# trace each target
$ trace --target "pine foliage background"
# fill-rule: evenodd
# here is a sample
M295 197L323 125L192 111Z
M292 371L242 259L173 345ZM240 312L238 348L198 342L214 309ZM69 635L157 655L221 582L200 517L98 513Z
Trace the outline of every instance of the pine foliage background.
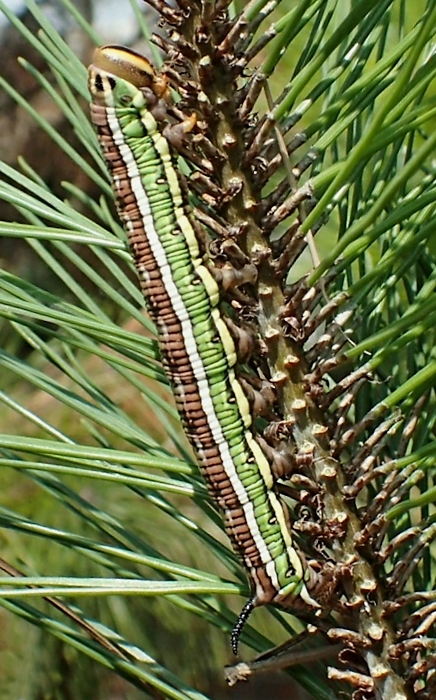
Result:
M312 403L310 430L319 427L316 454L308 450L305 430L295 437L297 455L310 454L298 479L290 480L295 532L306 554L333 560L344 569L321 646L341 642L341 663L332 657L328 680L325 662L290 670L312 698L430 698L434 692L434 477L436 271L434 155L436 140L435 54L436 5L430 0L419 7L401 0L303 0L293 3L258 0L247 3L203 3L214 40L226 11L235 27L225 46L238 85L237 106L245 158L237 166L248 171L260 202L253 216L273 239L271 266L284 304L275 310L298 362L300 375L281 410L288 421L302 394ZM83 174L84 185L46 182L28 162L0 163L0 197L13 213L0 224L0 235L29 262L26 270L12 258L0 272L1 351L0 526L2 585L0 590L1 622L12 641L0 653L0 697L86 697L86 688L94 687L94 697L207 698L229 655L228 638L248 588L245 575L230 548L182 434L120 224L114 214L112 193L89 117L86 69L35 1L25 0L39 31L30 31L0 0L0 9L42 59L38 66L20 62L62 113L68 125L67 137L20 95L20 87L0 78L0 89L16 101ZM302 621L276 610L258 610L243 633L245 659L301 632ZM174 10L158 0L152 3L170 23L179 11L190 69L199 67L191 51L201 4L184 0ZM94 45L105 43L68 0L58 1ZM216 202L201 203L202 185L194 171L186 170L203 216L220 208ZM8 661L25 644L25 674ZM308 234L315 234L321 262L310 259ZM187 106L199 99L194 82L183 94ZM279 145L283 135L291 161L287 172ZM133 0L141 33L148 38L148 27ZM222 192L234 174L223 167ZM117 686L115 678L127 680L136 691ZM193 162L198 144L186 152L187 163ZM270 363L271 377L285 358ZM231 206L218 211L224 220Z

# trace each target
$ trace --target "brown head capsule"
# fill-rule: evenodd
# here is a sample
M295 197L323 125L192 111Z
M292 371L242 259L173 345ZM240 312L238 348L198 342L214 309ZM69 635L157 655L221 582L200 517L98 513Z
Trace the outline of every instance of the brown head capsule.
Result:
M162 75L155 71L151 64L146 58L135 52L122 46L116 45L106 45L95 50L92 62L94 67L107 73L112 74L127 81L139 89L150 88L158 98L170 99L170 94L168 84L166 78Z

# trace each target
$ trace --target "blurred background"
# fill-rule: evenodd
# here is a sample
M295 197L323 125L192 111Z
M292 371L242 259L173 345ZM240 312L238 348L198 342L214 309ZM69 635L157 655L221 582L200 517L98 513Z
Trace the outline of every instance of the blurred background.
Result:
M231 660L228 635L178 608L170 608L158 598L99 598L83 603L89 615L120 628L140 646L153 650L160 662L166 663L192 685L216 700L266 697L303 699L310 697L283 674L273 674L229 690L224 683L222 666ZM0 608L0 700L84 700L88 699L133 700L147 695L61 641ZM93 180L5 90L0 89L0 158L14 167L20 157L54 195L62 200L66 195L63 184L66 180L92 200L102 193ZM180 555L185 564L208 569L208 551L185 533L179 543L180 531L160 510L145 506L131 491L102 483L94 484L71 478L66 482L89 502L106 508L135 533L147 532L147 539L176 559ZM21 56L52 82L51 73L42 57L0 11L1 77L18 91L25 102L83 157L90 158L75 136L68 120L37 80L16 61ZM69 529L87 536L85 524L69 510L58 508L50 493L14 470L0 469L0 505L46 526ZM45 575L96 575L95 569L88 570L85 562L65 547L61 549L48 539L21 535L12 529L0 529L0 555L17 566ZM66 405L17 374L0 370L0 388L35 415L80 442L88 440L90 432ZM74 5L106 43L121 43L147 54L148 50L129 0L77 0ZM160 444L170 452L177 452L153 412L145 408L135 385L124 383L99 358L90 356L84 364L96 385L138 424L146 427ZM0 264L3 269L71 303L75 297L27 241L5 236L0 237ZM89 36L82 30L62 2L37 2L41 11L85 66L89 62L94 46ZM36 366L45 375L63 383L62 372L53 363L34 353L32 346L5 318L0 319L0 347L11 355ZM97 285L57 251L55 256L114 321L132 333L144 333L142 327L103 295ZM16 406L0 402L0 432L38 438L47 432L26 416L17 417ZM8 0L5 4L33 35L40 27L24 2ZM18 208L0 198L0 221L26 222ZM76 246L76 252L104 276L104 267L87 247ZM139 2L150 32L156 31L156 12ZM201 520L201 511L188 499L181 500L182 512ZM81 199L69 193L69 201L76 210L89 212ZM219 528L205 521L205 526L223 543L227 542ZM135 283L133 271L126 265L125 274ZM261 610L256 619L262 630L262 618L268 619ZM161 386L161 395L169 400L168 391ZM114 441L112 446L122 446L122 440ZM210 566L217 568L211 556ZM49 609L41 603L41 611Z

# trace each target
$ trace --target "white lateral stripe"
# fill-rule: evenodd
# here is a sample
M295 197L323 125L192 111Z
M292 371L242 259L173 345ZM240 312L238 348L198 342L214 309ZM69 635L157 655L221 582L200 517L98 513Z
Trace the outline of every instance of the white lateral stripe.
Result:
M249 530L257 548L262 562L266 565L273 587L278 591L280 587L275 566L258 526L253 505L249 500L245 488L238 475L214 407L204 366L196 344L190 317L176 285L173 280L170 266L164 249L154 225L154 221L145 189L142 185L140 174L132 152L125 140L114 108L107 108L107 120L115 143L125 164L148 238L162 276L162 281L172 302L173 308L182 327L183 337L187 353L192 364L193 371L198 387L199 396L208 425L221 456L223 467L241 504ZM150 129L150 113L146 113L148 124L145 125L160 156L169 156L168 143L157 130L156 121L153 130ZM176 174L170 158L163 157L162 161L168 183L172 185L171 196L178 198L181 194ZM175 216L179 223L183 220L183 226L191 225L184 213L175 209ZM105 81L105 88L110 91L109 83Z

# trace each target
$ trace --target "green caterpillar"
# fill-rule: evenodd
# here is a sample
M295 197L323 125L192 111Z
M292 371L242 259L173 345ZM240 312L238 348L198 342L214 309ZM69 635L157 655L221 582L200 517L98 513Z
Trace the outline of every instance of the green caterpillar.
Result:
M122 47L106 46L97 50L89 70L89 84L92 97L91 115L112 180L119 214L126 230L148 308L157 328L164 366L170 380L183 424L211 494L222 512L226 530L250 577L254 596L244 607L232 636L232 645L236 654L240 630L253 607L271 603L289 607L297 597L313 609L320 607L310 596L305 581L311 574L302 556L293 545L286 508L276 489L273 471L253 431L251 414L244 390L235 372L237 357L235 343L221 314L219 288L204 259L180 184L175 156L168 138L180 139L180 133L194 128L195 118L174 126L163 128L168 90L164 77L156 73L145 58Z

